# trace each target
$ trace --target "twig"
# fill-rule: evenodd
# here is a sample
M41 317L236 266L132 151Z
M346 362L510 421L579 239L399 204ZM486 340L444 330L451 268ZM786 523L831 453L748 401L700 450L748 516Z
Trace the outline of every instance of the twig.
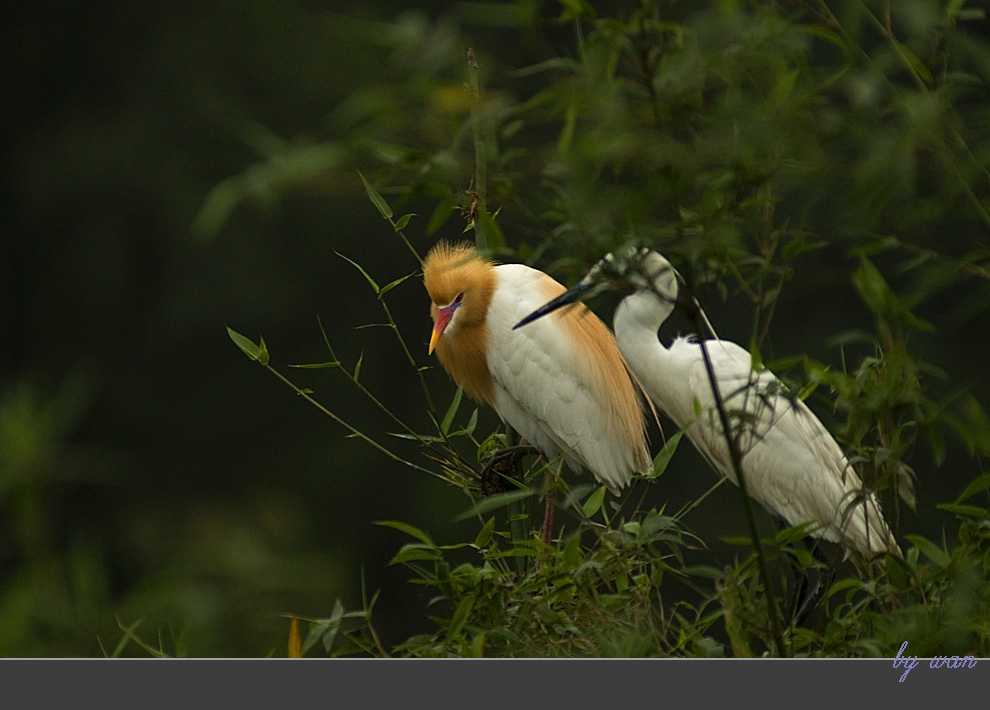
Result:
M783 658L787 655L778 621L782 618L773 589L751 501L741 463L742 456L736 439L732 436L728 416L720 392L704 336L703 323L700 315L701 310L696 300L689 294L680 304L690 318L699 337L698 341L706 372L725 439L729 449L730 459L742 497L745 517L748 525L767 599L770 629L779 656Z
M392 460L419 471L446 480L443 476L402 458L366 435L339 417L289 380L277 370L269 364L265 362L264 367L309 403L349 431L355 436L363 440L378 450Z
M484 126L484 119L481 103L478 73L479 68L472 48L468 48L467 55L469 83L468 87L471 94L471 105L472 125L475 154L475 172L473 189L477 199L477 204L473 211L473 224L478 250L487 251L487 237L485 232L483 218L487 213L486 187L487 183L487 155L485 138L483 130Z

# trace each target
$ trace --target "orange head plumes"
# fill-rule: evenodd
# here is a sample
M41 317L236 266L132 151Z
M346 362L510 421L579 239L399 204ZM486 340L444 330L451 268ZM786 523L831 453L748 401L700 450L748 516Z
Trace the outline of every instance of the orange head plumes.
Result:
M487 365L487 334L485 326L486 315L496 286L496 277L493 263L483 258L476 248L467 243L454 244L439 242L428 254L423 265L424 283L432 302L431 307L434 325L428 352L436 350L441 363L457 383L474 399L492 403L494 398L492 378Z

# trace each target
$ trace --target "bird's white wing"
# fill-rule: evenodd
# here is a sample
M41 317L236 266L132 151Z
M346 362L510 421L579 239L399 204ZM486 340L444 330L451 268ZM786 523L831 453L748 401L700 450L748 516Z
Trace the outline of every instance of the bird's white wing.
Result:
M827 539L855 548L865 555L882 552L900 553L895 539L886 523L875 494L865 491L863 484L839 445L821 422L803 401L795 401L779 423L781 433L790 439L805 442L807 453L801 464L814 467L821 473L813 483L819 491L817 498L810 498L817 506L817 510L804 510L800 513L806 516L816 513L819 520L826 521L831 514L832 526L822 534Z
M792 525L813 523L812 533L834 542L841 542L865 554L896 549L896 544L880 513L875 496L864 496L861 482L836 441L807 405L788 396L778 378L768 370L753 372L750 354L738 345L725 341L707 341L707 345L729 422L730 431L738 443L749 494L766 508ZM722 474L737 482L698 345L690 344L695 350L696 360L689 373L689 387L696 399L694 415L687 430L692 441Z
M766 429L775 416L774 401L768 395L767 390L773 391L773 386L765 374L753 372L750 353L731 341L710 340L705 343L728 419L730 430L744 456L753 448L760 432ZM669 413L681 427L685 429L697 449L724 475L738 485L732 466L727 444L699 344L681 337L671 345L670 352L681 373L678 379L682 393L670 399L679 403L678 411Z
M564 291L563 287L545 274L522 265L510 264L497 267L498 284L487 314L488 363L496 388L496 407L501 417L526 439L550 456L562 453L571 468L589 468L597 479L614 491L628 484L634 471L644 472L649 464L649 455L641 432L637 451L635 433L625 431L596 375L589 371L589 354L576 342L563 319L576 317L576 313L558 312L537 320L517 330L512 329L518 321ZM614 342L612 348L616 361L611 365L625 368ZM607 336L612 338L604 324L599 323ZM588 311L585 318L598 318Z

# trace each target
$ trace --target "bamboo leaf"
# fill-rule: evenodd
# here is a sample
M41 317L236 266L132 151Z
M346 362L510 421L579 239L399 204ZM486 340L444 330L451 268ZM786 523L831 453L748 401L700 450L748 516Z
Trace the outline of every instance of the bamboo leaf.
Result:
M496 252L505 247L506 241L504 235L501 229L498 225L494 215L490 215L487 211L481 211L479 215L479 220L487 242L487 249L492 252Z
M987 517L990 513L990 509L976 506L959 504L952 504L946 503L944 504L938 504L936 507L941 510L957 515L966 517L981 518Z
M391 290L402 283L409 278L415 274L409 274L399 278L382 287L378 294L380 298Z
M537 491L530 488L526 488L518 490L506 492L487 497L481 500L474 506L461 515L457 516L456 520L462 520L498 509L520 500L536 495Z
M427 534L418 528L402 521L386 520L382 521L375 521L375 524L380 526L394 529L409 535L429 546L434 546L434 544Z
M362 351L355 366L353 374L353 378L355 382L359 381L360 372L363 361L363 351Z
M926 65L921 60L908 46L895 39L891 39L898 51L926 86L931 86L933 79L930 71Z
M651 471L648 477L651 480L656 479L664 473L678 446L680 440L683 435L683 431L678 431L668 439L663 447L654 458Z
M957 504L977 494L990 488L990 474L983 474L969 483L955 501Z
M473 594L466 594L460 601L453 615L447 632L448 638L453 638L460 634L470 615L470 613L474 605L475 595Z
M461 402L462 396L462 388L458 386L452 401L441 423L441 431L443 434L447 434Z
M904 537L913 544L924 554L943 570L951 564L951 559L949 555L934 543L920 535L907 535Z
M438 549L432 546L410 543L403 546L393 557L389 562L389 565L404 564L409 562L431 560L439 560L442 556Z
M431 216L426 227L426 232L427 236L433 236L449 219L454 210L456 204L452 196L447 196L441 199Z
M193 230L196 235L205 240L212 238L219 232L226 223L234 209L245 197L248 191L243 176L237 175L226 179L217 184L208 194L193 223Z
M465 434L469 435L473 434L476 428L478 420L479 412L478 408L475 408L472 413L469 419L467 424L464 429Z
M375 280L357 263L336 251L334 253L338 256L354 266L364 277L372 287L377 296L380 292L379 287Z
M584 514L587 518L593 517L601 508L604 501L606 490L605 486L599 486L585 502L582 507Z
M493 516L484 524L475 539L473 545L478 548L482 548L486 546L490 540L493 534L495 526L495 517Z
M360 171L357 171L360 177L369 198L376 207L384 219L388 220L393 216L393 212L386 201L376 189L368 182Z
M261 348L248 338L227 327L227 331L230 338L251 360L260 360L261 354Z
M405 228L409 222L412 217L415 216L412 212L404 215L397 220L394 225L394 231L397 232Z

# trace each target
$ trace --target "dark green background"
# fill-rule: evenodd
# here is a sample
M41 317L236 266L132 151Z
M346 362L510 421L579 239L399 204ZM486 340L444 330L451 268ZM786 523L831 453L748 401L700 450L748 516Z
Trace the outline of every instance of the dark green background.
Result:
M436 34L410 62L429 62L474 46L490 86L519 93L527 80L509 72L553 55L573 40L573 28L552 26L527 34L484 21L487 7L446 4L275 2L219 0L180 7L137 1L112 3L12 3L0 15L0 324L0 656L101 655L114 649L125 627L143 618L138 635L167 652L203 656L284 655L288 624L280 613L327 617L339 597L348 609L360 608L362 577L369 593L382 589L374 618L387 646L429 628L425 595L387 561L407 538L372 523L397 518L426 529L441 543L474 537L474 522L453 523L467 499L435 479L394 464L345 432L243 356L227 337L225 325L251 337L264 336L277 367L358 428L386 441L394 427L333 370L289 371L286 364L328 361L317 321L320 316L338 356L352 367L363 352L363 380L396 413L427 432L429 425L420 389L386 329L354 329L383 319L366 281L335 250L358 262L381 284L415 271L418 267L364 194L356 169L376 170L374 155L355 154L301 187L238 205L212 239L196 234L194 222L212 188L260 159L247 138L263 128L287 139L344 138L326 118L362 85L393 82L403 59L368 41L367 25L348 27L345 15ZM771 344L776 355L804 352L835 364L839 354L823 338L836 331L873 326L851 282L856 263L838 248L801 257L775 317ZM967 281L917 308L940 329L910 340L915 356L935 363L981 402L988 402L986 281ZM954 496L980 468L957 444L937 471L923 445L912 460L922 480L918 513L907 513L900 529L938 538L946 520L933 506ZM388 302L420 365L434 365L428 376L443 410L454 389L426 352L430 326L427 297L416 277L393 291ZM737 493L727 485L685 522L727 556L735 551L715 543L719 534L744 534ZM648 495L677 508L716 480L685 446L677 466ZM709 294L710 316L722 336L746 342L752 321L746 303ZM436 204L424 199L402 210L419 214L407 231L423 252L431 243L422 226ZM961 216L944 238L986 244L986 231ZM483 410L479 432L495 428L495 414ZM439 234L457 238L461 226L452 219ZM396 445L414 461L418 450Z

